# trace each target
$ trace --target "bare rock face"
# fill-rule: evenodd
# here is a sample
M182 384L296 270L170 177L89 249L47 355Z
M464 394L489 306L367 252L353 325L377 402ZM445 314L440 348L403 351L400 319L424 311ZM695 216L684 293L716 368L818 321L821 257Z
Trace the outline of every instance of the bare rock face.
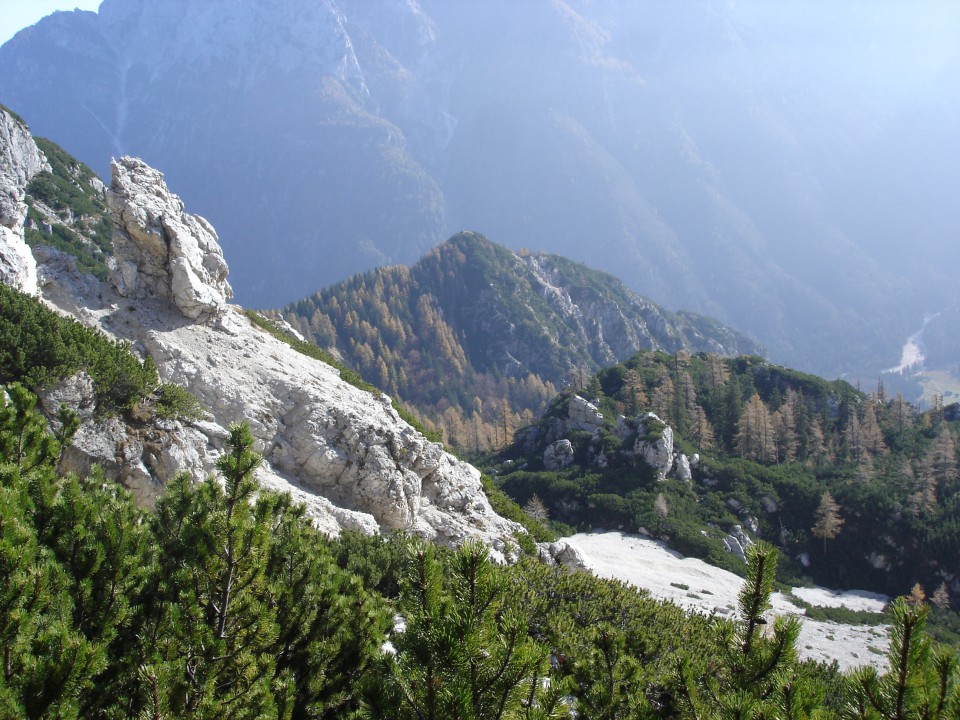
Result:
M23 228L27 213L27 206L24 201L26 187L36 173L48 167L46 159L34 142L26 125L0 106L0 281L29 294L37 294L37 282L36 265L29 248L24 241Z
M546 470L557 470L568 466L573 463L574 455L574 450L571 441L567 439L561 439L548 446L544 452L543 457L543 463Z
M658 480L663 481L674 465L673 436L672 428L653 413L648 413L637 421L638 436L634 446L634 452L655 469Z
M121 296L127 297L168 299L188 318L195 320L213 313L224 306L233 294L227 279L228 269L214 229L204 218L185 213L183 202L167 188L162 174L137 158L124 157L111 163L112 183L106 200L114 216L115 228L113 243L118 267L111 280Z
M744 562L747 560L747 551L754 543L752 539L745 533L740 525L734 525L729 534L722 541L725 549L730 553L734 555Z
M587 571L589 567L582 550L566 540L562 539L555 542L540 544L538 548L538 554L541 561L549 565L559 565L572 570Z
M71 451L78 469L101 456L106 470L123 481L141 500L149 503L163 482L183 468L197 478L215 472L215 460L224 449L231 423L247 422L265 460L257 475L263 487L287 492L304 504L317 526L333 535L345 528L368 532L406 531L451 546L469 538L480 539L503 557L519 526L495 514L482 490L479 471L445 452L442 445L430 442L400 418L387 397L364 391L342 381L336 368L304 355L254 325L241 309L228 303L227 269L213 229L202 219L184 213L182 202L168 191L160 174L138 160L127 158L113 164L113 183L108 202L115 215L118 270L110 286L91 287L92 277L79 275L74 266L51 252L40 267L44 300L153 357L162 380L178 383L197 396L208 414L202 421L165 427L98 427L96 417L84 423Z
M574 395L570 400L568 411L568 429L572 429L588 431L592 432L603 425L604 419L602 414L596 406L578 395Z
M685 454L679 453L676 457L674 465L674 472L677 479L688 483L692 481L692 473L690 460Z

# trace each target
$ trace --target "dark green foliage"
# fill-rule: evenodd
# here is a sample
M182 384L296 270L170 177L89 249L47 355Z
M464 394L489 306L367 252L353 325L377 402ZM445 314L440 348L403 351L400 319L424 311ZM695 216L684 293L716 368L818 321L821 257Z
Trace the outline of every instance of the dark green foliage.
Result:
M82 370L86 371L93 379L99 409L104 412L127 411L144 402L162 417L197 418L202 412L196 399L180 387L170 384L160 384L155 365L150 357L141 362L131 351L129 343L111 341L105 335L78 322L61 316L47 308L40 302L5 285L0 285L0 383L19 382L35 389L47 387Z
M42 137L34 139L49 161L52 170L37 173L27 188L26 200L29 205L28 222L35 227L27 227L25 238L28 244L49 246L76 258L78 269L105 280L109 271L107 260L112 252L112 238L113 225L102 195L102 188L91 169L70 156L58 146ZM48 221L34 206L39 201L56 213L57 219L49 218L49 233L39 230Z
M593 434L565 426L573 390L559 394L535 426L519 433L517 442L494 459L503 490L521 505L536 493L552 518L585 529L600 527L647 531L670 542L673 548L742 574L744 565L723 549L721 541L733 526L757 522L756 536L781 546L785 555L779 566L781 580L867 588L891 594L904 593L918 581L930 590L960 571L960 459L956 448L960 425L933 411L921 415L900 399L884 400L859 392L846 382L826 380L773 365L754 355L728 360L716 356L644 352L595 375L605 424ZM617 415L636 417L652 410L674 429L674 449L701 458L692 483L658 482L649 466L633 453L637 432L619 438L614 432ZM545 445L561 437L569 438L575 449L574 464L557 471L542 469ZM826 490L835 498L843 522L826 545L815 515ZM665 425L646 421L644 441L655 442ZM654 512L658 495L664 498L669 514ZM884 564L879 568L867 561L871 553ZM802 555L811 560L808 568L796 560Z
M58 480L53 467L59 455L59 444L44 432L44 421L34 410L36 400L21 386L0 387L0 637L3 665L0 681L0 716L25 718L78 717L80 694L104 664L103 644L91 639L77 626L73 598L76 587L68 570L60 564L57 551L48 542L60 540L56 533L63 529L56 516L65 503L58 495ZM103 629L93 617L86 627L96 633Z
M0 716L22 718L404 718L566 718L636 718L805 717L838 718L842 706L861 719L956 716L956 655L930 648L922 633L926 611L896 604L890 674L880 677L867 671L846 682L831 668L795 662L794 624L776 620L772 638L762 634L777 552L763 544L752 551L738 623L686 614L625 585L544 565L528 557L514 567L491 564L485 547L470 543L454 553L404 539L366 538L349 534L335 542L320 536L291 498L260 490L251 474L259 461L245 426L232 427L228 451L218 464L224 481L175 479L151 516L134 508L127 493L101 478L59 478L54 470L61 442L46 434L32 395L16 384L5 390L0 416ZM404 621L389 636L396 653L380 652L393 611Z
M893 626L888 657L889 671L881 676L872 668L866 668L855 674L851 680L853 687L853 700L851 704L851 715L862 719L903 720L910 718L937 720L960 717L960 655L955 648L940 647L933 648L925 629L929 609L921 602L910 605L904 598L898 598L892 605Z
M166 419L173 419L180 418L190 420L200 419L204 412L197 398L180 386L173 383L163 383L156 389L155 410L158 417Z
M116 662L115 695L99 705L101 714L112 717L163 714L188 717L289 717L344 718L357 707L356 689L373 662L387 618L354 576L337 569L326 541L308 525L302 507L292 504L289 497L260 492L251 474L259 462L246 425L231 428L230 452L217 463L225 483L211 478L195 486L187 476L178 476L160 502L150 530L157 552L155 560L145 564L147 577L126 652Z
M101 219L94 224L89 223L83 235L64 224L57 223L51 224L49 234L29 226L25 232L25 240L29 246L48 246L76 258L78 270L92 275L103 281L107 279L109 272L107 261L108 252L100 248L104 246L109 250L109 241L112 226L109 220ZM32 208L28 211L28 218L34 225L41 226L45 222L38 212Z
M521 601L518 579L488 561L488 550L480 544L467 544L444 566L431 546L413 545L403 581L398 608L406 627L392 636L395 654L385 660L385 677L370 688L368 716L379 718L419 718L437 720L495 720L519 717L525 699L539 700L540 689L535 683L532 690L526 684L546 671L547 650L529 637L527 612Z

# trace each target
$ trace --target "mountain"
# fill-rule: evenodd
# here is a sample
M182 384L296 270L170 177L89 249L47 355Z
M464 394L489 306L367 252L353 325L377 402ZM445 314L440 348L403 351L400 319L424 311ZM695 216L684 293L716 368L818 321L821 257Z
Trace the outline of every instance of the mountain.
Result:
M621 277L629 287L671 308L683 307L713 316L757 338L778 362L827 375L870 378L897 363L901 346L924 316L956 305L959 297L948 271L960 262L956 215L950 209L960 189L956 37L960 21L954 7L931 3L918 13L902 5L853 2L836 5L610 0L533 0L521 3L369 0L169 0L105 0L97 13L56 13L0 47L0 98L106 177L105 157L135 153L158 167L220 230L242 303L274 308L376 265L411 262L459 228L474 228L514 249L529 247L573 258Z
M318 292L282 310L283 319L309 340L334 352L372 382L417 408L422 416L444 427L448 437L462 447L474 449L501 445L510 428L530 422L559 388L641 350L707 352L727 356L761 353L757 343L711 319L692 313L671 313L631 291L619 279L559 256L527 251L514 252L474 232L462 232L432 250L411 267L395 266L374 270Z
M780 578L790 583L807 576L820 584L859 587L895 595L907 593L915 583L960 598L960 469L956 444L960 427L956 404L920 413L901 397L862 393L844 381L829 381L751 357L729 359L645 351L597 373L582 392L572 388L559 395L536 422L518 432L515 440L488 469L505 491L531 512L581 528L602 528L644 533L669 542L673 549L737 571L750 544L762 539L781 548Z
M61 471L88 475L97 464L105 476L123 483L142 505L153 505L169 481L183 471L198 479L215 473L232 426L246 422L264 460L256 475L261 487L288 493L301 502L315 527L333 535L345 528L371 534L405 531L448 545L475 538L503 553L520 528L494 512L483 492L479 471L449 454L404 421L385 396L346 382L335 367L276 338L235 304L217 234L206 219L186 212L183 201L169 190L161 174L138 159L126 157L113 161L110 189L94 181L90 170L47 142L38 147L23 122L0 107L0 197L4 203L0 258L0 332L0 382L28 382L54 428L59 428L61 402L78 414L79 426L60 462ZM103 242L98 230L104 212L111 222L110 247L101 267L78 269ZM24 224L38 217L34 247L26 246ZM67 238L69 254L49 246ZM108 269L108 281L97 279L99 269Z

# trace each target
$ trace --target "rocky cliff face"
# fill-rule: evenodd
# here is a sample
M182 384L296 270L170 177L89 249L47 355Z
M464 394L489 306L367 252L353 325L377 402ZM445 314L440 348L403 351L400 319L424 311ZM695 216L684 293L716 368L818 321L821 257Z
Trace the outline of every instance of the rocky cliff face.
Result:
M24 224L27 214L27 206L24 201L27 186L36 173L47 167L45 158L34 142L25 123L0 106L0 281L13 286L29 294L37 294L36 266L24 239Z
M41 404L52 415L63 401L78 411L83 424L64 460L67 469L85 472L95 463L128 486L143 503L153 502L173 473L185 470L198 477L213 473L231 422L249 422L265 459L259 478L264 486L289 492L306 504L316 524L332 534L344 527L369 532L409 531L441 543L454 544L473 536L503 552L518 526L494 514L480 487L479 471L430 442L399 418L387 397L363 391L341 380L336 369L301 354L254 326L240 307L228 304L227 270L214 230L204 219L185 213L183 203L168 190L161 174L137 159L123 157L114 163L109 202L113 215L117 267L108 285L77 271L73 259L48 248L37 248L37 264L26 254L44 300L61 311L132 345L134 349L155 359L162 380L180 384L199 398L207 413L202 421L189 423L104 417L95 412L91 380L82 374L42 392ZM26 177L43 163L24 127L0 118L8 133L1 136L5 183L22 195ZM25 211L5 199L5 212L22 225Z
M921 14L897 4L888 12L864 13L857 3L834 4L826 15L816 4L795 3L775 9L714 0L694 4L641 0L533 0L517 3L373 0L105 0L97 13L56 13L0 48L0 99L107 177L109 157L133 153L164 169L171 182L230 240L225 249L242 302L259 307L278 307L343 278L384 264L413 262L429 247L461 228L474 228L515 249L540 248L616 273L634 289L672 308L688 308L720 318L760 339L777 361L830 376L895 365L901 343L926 311L957 303L950 271L960 260L951 198L958 193L957 55L925 48ZM874 41L851 52L845 42L823 43L822 27L836 28L831 40L867 33ZM794 48L817 44L819 52L798 55Z

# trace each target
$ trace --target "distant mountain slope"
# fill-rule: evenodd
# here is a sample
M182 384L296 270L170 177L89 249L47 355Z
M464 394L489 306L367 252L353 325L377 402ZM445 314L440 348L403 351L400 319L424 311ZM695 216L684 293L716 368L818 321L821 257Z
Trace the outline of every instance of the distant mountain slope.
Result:
M758 337L776 361L827 375L871 378L897 361L902 343L924 316L960 301L949 271L960 264L954 197L960 195L957 27L960 14L941 2L936 13L859 1L831 5L642 0L489 2L434 0L289 0L105 0L98 13L57 13L0 47L0 99L106 177L105 158L133 153L156 165L219 229L241 303L276 307L374 266L411 262L458 228L475 228L515 249L524 246L557 253L614 273L633 289L671 308L686 307L718 318Z
M869 395L840 380L829 381L747 356L727 360L715 356L643 352L595 374L580 391L569 389L556 398L536 422L518 431L515 442L488 468L508 494L532 512L579 527L642 531L668 540L673 548L735 570L744 566L734 555L759 537L780 546L783 577L807 576L822 584L838 583L902 595L919 581L930 596L938 588L960 603L960 468L957 443L960 430L956 404L921 413L898 396L888 396L882 388ZM824 501L828 491L837 506Z
M411 267L397 266L372 271L321 291L284 309L283 317L300 332L323 347L334 349L373 383L418 407L425 416L443 424L458 443L467 447L503 443L504 431L532 418L559 386L631 355L641 349L702 351L725 355L760 352L756 342L711 319L691 313L671 313L626 288L619 279L556 255L526 252L515 253L473 232L462 232L436 248ZM504 401L511 411L504 420Z

